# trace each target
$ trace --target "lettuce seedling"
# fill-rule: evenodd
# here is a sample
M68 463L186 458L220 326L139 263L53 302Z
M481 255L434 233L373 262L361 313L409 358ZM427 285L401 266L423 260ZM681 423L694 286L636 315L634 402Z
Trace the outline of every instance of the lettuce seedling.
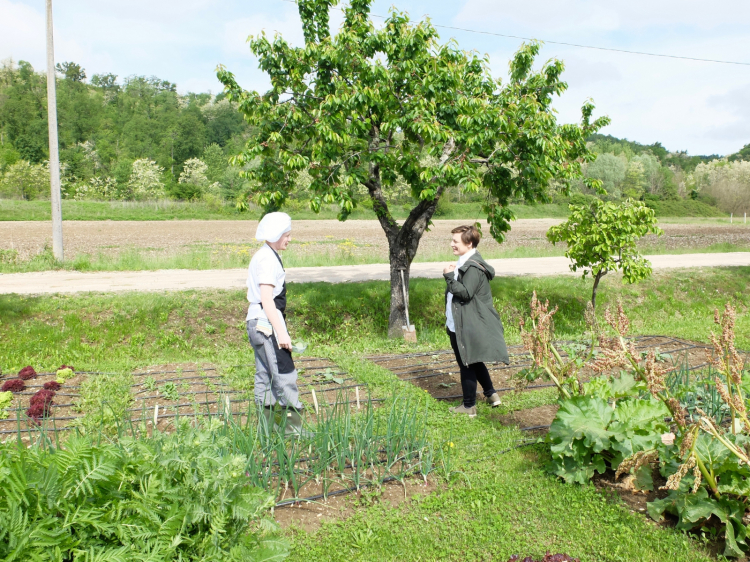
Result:
M13 396L12 392L7 391L5 392L0 392L0 419L4 419L8 417L8 413L5 409L11 405Z
M69 367L59 369L56 373L56 382L60 384L64 384L68 380L74 377L75 375L74 371Z
M24 380L28 380L33 379L37 377L37 373L32 366L26 366L19 371L18 375L19 379Z
M5 381L0 389L0 391L4 392L8 391L13 392L20 392L24 390L26 385L24 381L20 379L10 379L12 380Z

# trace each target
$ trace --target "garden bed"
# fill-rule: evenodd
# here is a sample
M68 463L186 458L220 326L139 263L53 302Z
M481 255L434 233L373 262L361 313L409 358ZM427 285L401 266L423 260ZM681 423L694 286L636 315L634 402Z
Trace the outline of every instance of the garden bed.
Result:
M437 400L461 400L460 373L452 350L440 351L398 355L370 356L370 360L391 371L400 379L409 382L430 393ZM707 345L669 336L650 335L633 338L637 350L643 352L653 350L663 356L664 360L672 361L676 368L687 363L691 369L698 369L706 366L706 350L711 348ZM501 394L517 391L514 378L521 370L531 366L531 358L521 345L509 346L510 364L492 363L487 365L492 380L497 391ZM552 383L537 379L524 388L525 392L540 388L553 387ZM589 380L594 374L590 368L584 368L581 373L582 380ZM559 342L559 349L564 350L567 342ZM478 399L482 400L482 395L478 394ZM562 356L567 357L566 353L562 352Z
M178 418L212 415L231 411L238 423L246 423L248 414L253 409L253 391L254 365L240 365L221 370L216 365L192 363L171 363L151 366L132 373L131 400L125 411L132 423L144 422L150 429L155 423L160 432L172 432ZM74 377L64 382L56 393L49 415L35 423L25 415L30 399L45 383L56 380L55 372L39 373L36 378L26 381L26 389L14 394L8 410L8 418L0 421L0 441L19 437L28 442L38 431L55 432L67 432L77 427L77 421L89 412L82 406L81 387L89 378L106 374L93 372L76 372ZM346 401L353 410L362 409L369 399L367 388L356 381L338 366L326 358L304 357L297 359L301 400L305 403L307 423L316 423L316 411ZM17 377L9 374L0 378L0 383ZM106 397L102 397L102 407L106 408Z

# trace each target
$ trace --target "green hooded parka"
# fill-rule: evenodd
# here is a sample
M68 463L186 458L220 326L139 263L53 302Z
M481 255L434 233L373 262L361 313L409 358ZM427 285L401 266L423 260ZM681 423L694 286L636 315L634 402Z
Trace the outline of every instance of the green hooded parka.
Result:
M463 364L502 362L508 365L509 359L501 318L494 307L489 281L495 277L495 271L476 251L459 270L458 280L454 279L454 272L444 274L447 283L446 300L449 292L453 294L452 310L458 347Z

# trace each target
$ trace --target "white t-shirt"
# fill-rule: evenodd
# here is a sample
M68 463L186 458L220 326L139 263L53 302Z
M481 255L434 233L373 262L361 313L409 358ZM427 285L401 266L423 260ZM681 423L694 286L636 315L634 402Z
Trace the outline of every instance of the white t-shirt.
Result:
M273 297L278 296L282 291L285 279L285 273L279 259L272 248L265 243L254 255L249 263L247 285L248 289L247 298L250 304L248 310L246 320L259 318L268 319L261 305L260 284L273 285Z
M452 306L453 294L448 291L446 305L446 326L451 332L455 332L455 326L452 311ZM455 281L458 279L459 269L462 267L470 257L476 253L476 249L473 248L465 253L464 255L460 256L457 262L456 267L453 272Z

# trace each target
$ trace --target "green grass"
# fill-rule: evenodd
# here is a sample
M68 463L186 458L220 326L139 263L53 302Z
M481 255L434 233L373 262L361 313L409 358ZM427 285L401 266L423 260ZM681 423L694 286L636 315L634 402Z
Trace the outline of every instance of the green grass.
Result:
M189 202L168 200L151 202L87 201L62 200L63 220L89 221L108 220L122 221L157 220L257 220L260 212L256 207L247 212L240 213L229 203L219 205L202 202ZM50 220L50 202L45 200L28 201L0 199L0 221L39 221ZM702 202L686 201L663 201L649 202L650 206L655 209L658 217L699 217L728 218L725 213ZM566 218L568 214L568 204L541 204L537 205L510 205L511 209L519 219L542 218ZM481 210L481 203L468 203L452 202L442 207L434 219L486 219ZM311 211L304 201L292 201L283 209L295 219L326 219L333 220L337 218L338 208L334 205L327 205L317 214ZM357 220L376 220L374 212L363 205L357 208L349 219ZM395 219L403 220L414 205L391 204L390 209Z
M110 220L121 221L160 220L258 220L260 210L252 207L249 212L240 213L230 204L218 205L201 202L188 202L168 200L149 202L95 201L84 201L62 200L63 220L88 221ZM0 221L45 221L51 218L50 202L45 200L28 201L0 199ZM510 205L518 218L565 218L568 214L567 205L548 204L544 205ZM337 219L338 209L335 205L327 205L317 214L310 210L305 202L292 201L283 209L295 219ZM481 203L451 203L433 218L438 219L482 219ZM373 220L377 218L371 209L361 206L355 210L350 219ZM405 219L413 206L392 204L391 211L395 219Z
M714 207L700 201L692 200L679 200L677 201L651 201L647 202L648 206L655 210L657 217L667 216L674 217L726 217L725 213Z
M171 254L156 253L144 248L126 248L114 255L101 252L94 254L79 254L61 264L54 259L50 248L46 248L27 260L19 260L13 250L0 250L0 273L16 273L55 270L61 269L84 272L101 271L135 271L173 269L187 269L196 270L246 268L258 244L196 244ZM285 267L322 267L387 263L386 258L371 250L372 246L367 244L357 244L349 240L328 240L323 242L291 243L284 255ZM521 246L492 248L481 252L485 259L530 258L556 256L564 256L565 245L549 246L540 248ZM668 248L658 240L641 248L645 255L741 252L750 252L750 246L738 244L720 243L702 247ZM454 262L455 257L449 249L434 250L419 251L414 262Z
M502 412L492 412L482 402L477 419L457 419L447 413L447 404L428 399L427 417L432 440L447 453L452 477L433 494L403 503L394 508L377 503L344 521L327 523L314 535L298 530L287 531L294 543L292 560L506 560L512 553L542 555L546 550L566 552L585 561L709 561L699 544L679 532L655 526L591 486L567 486L543 472L547 456L543 447L509 450L524 437L518 430L500 425L496 414L550 403L555 393L546 390L505 398ZM225 366L253 362L243 326L245 299L244 291L191 291L182 293L50 296L44 297L0 295L0 368L9 373L31 363L40 371L66 362L79 368L121 372L150 365L178 362L213 362ZM374 396L388 397L395 391L406 397L424 396L424 392L364 358L366 354L449 347L443 327L443 283L438 280L413 280L411 290L411 310L421 342L415 347L387 338L388 283L376 282L338 285L298 284L289 285L290 323L293 336L310 341L309 354L327 356L369 387ZM600 313L620 297L631 319L633 334L658 333L707 341L715 308L730 300L738 309L737 330L739 348L750 349L750 293L750 267L660 273L640 285L623 286L615 276L605 278L600 289ZM533 290L560 308L554 319L559 338L577 337L584 329L583 313L592 283L568 278L498 278L491 285L510 342L519 342L518 319L525 313Z

